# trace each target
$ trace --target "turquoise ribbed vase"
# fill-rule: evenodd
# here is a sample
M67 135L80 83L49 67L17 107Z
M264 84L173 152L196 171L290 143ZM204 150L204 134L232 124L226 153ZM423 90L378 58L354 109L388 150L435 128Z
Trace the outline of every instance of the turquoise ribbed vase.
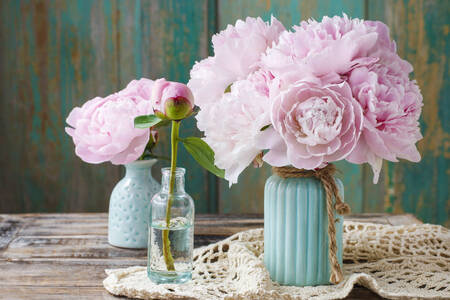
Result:
M328 258L328 239L327 228L328 222L324 188L319 180L315 178L282 178L275 174L266 180L264 198L264 262L272 280L283 285L308 286L324 285L329 284L330 272L330 266ZM338 222L336 222L336 240L338 248L337 257L342 267L342 240L343 220L342 216L336 215ZM341 181L335 178L338 187L343 200L343 186Z
M150 214L149 210L151 198L160 190L160 184L154 180L151 174L151 168L157 161L155 158L148 160L142 160L133 162L125 165L126 171L125 177L120 180L113 189L110 199L109 211L108 234L108 241L111 245L126 248L147 248L148 240L148 222Z

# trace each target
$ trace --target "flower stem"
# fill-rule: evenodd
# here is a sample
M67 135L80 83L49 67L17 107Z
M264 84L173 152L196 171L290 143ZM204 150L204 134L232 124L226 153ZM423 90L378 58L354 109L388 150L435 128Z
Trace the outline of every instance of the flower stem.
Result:
M170 230L170 221L171 217L170 212L173 200L174 187L175 179L175 175L177 159L178 141L179 133L180 121L172 121L171 142L171 169L169 183L169 195L167 204L166 209L166 229L163 230L162 243L163 241L163 252L165 264L168 271L175 271L174 260L171 253L170 246L169 234Z

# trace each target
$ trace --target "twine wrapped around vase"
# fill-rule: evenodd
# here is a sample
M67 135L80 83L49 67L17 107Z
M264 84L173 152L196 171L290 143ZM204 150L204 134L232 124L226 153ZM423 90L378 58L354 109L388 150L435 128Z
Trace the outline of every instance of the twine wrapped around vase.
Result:
M336 168L333 164L329 164L325 167L320 169L312 170L297 169L297 168L288 166L286 167L273 167L272 169L275 174L283 178L301 178L314 177L320 180L325 190L328 221L328 237L329 241L328 250L328 255L331 266L330 283L337 284L343 280L343 274L337 258L337 250L335 225L334 210L338 213L342 215L350 213L350 209L348 205L342 201L333 176L336 172ZM333 197L335 199L335 203L333 207Z

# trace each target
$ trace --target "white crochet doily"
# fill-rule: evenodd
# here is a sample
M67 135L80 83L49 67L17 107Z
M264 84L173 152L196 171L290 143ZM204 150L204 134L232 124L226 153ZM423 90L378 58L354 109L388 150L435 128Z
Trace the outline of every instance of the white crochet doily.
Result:
M281 286L271 281L263 263L263 229L257 229L238 233L220 242L194 250L194 265L193 280L189 283L177 285L171 284L158 285L151 282L146 276L146 268L140 266L121 269L106 270L108 276L103 283L105 288L112 294L142 299L304 299L337 299L346 297L356 283L368 288L383 297L392 299L409 298L433 298L450 299L450 233L446 228L436 225L419 225L395 226L350 222L344 222L344 267L345 280L337 285L309 287Z

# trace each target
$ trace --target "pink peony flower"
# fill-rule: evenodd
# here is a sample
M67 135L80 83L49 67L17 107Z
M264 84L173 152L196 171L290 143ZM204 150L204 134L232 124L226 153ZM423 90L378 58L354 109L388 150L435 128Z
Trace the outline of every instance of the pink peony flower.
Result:
M152 89L151 98L152 105L156 115L162 115L162 117L175 120L181 120L191 115L194 107L194 97L190 89L184 84L177 82L173 82L167 81L163 78L155 81Z
M152 113L151 103L142 98L140 93L125 89L118 93L108 96L104 98L98 97L86 102L82 107L75 107L70 113L66 121L70 127L66 127L66 131L73 139L75 146L75 152L83 161L94 164L110 161L114 164L126 164L134 161L142 155L149 140L149 134L150 130L134 129L134 118L140 115L144 115ZM135 87L133 83L130 87Z
M271 119L273 127L268 129L259 137L258 146L270 151L264 155L264 160L273 166L280 166L291 165L300 169L311 169L324 167L327 163L343 159L353 150L360 136L362 128L362 114L361 107L352 96L349 86L345 83L322 86L309 82L297 82L274 96L271 111Z
M236 77L220 68L215 62L215 57L209 57L199 62L196 62L190 72L190 79L187 85L193 93L197 106L204 107L206 104L213 103L222 96L225 90L229 85L230 83L234 82Z
M133 97L137 96L145 100L149 101L151 97L152 88L154 83L154 81L146 78L142 78L138 80L132 80L126 87L126 88L120 91L119 92L120 95L125 95Z
M271 24L265 22L260 18L255 18L247 17L245 21L238 20L234 26L230 25L224 30L213 36L212 40L214 49L214 56L196 63L190 72L191 78L188 85L192 90L196 100L196 104L202 108L206 103L214 103L222 96L229 85L238 80L244 80L250 74L257 70L261 55L272 43L277 41L281 32L285 30L284 26L274 17L271 18Z
M398 158L407 159L414 162L420 161L420 155L414 144L422 138L418 121L420 116L422 104L422 96L416 82L409 80L407 73L403 73L401 69L393 70L392 66L397 64L394 60L391 65L386 61L382 61L370 67L360 67L351 72L349 80L353 93L361 105L364 112L364 130L358 145L346 160L355 163L369 162L374 170L374 182L377 182L383 159L396 162ZM397 56L395 60L402 60Z
M205 140L215 152L215 164L220 168L225 169L225 177L231 184L236 183L239 175L255 158L261 152L261 148L256 146L257 137L261 134L261 129L266 125L270 124L270 104L268 95L261 91L269 90L266 86L264 89L264 82L259 82L257 78L266 78L261 74L253 74L246 80L236 81L231 88L231 92L225 94L212 105L207 105L201 109L197 116L198 121L197 125L200 130L204 131L205 136Z
M250 74L247 78L247 80L251 82L258 93L267 97L271 96L270 95L270 88L274 89L276 85L278 82L274 80L274 76L269 72L267 72L263 70L259 70L254 73Z
M310 78L320 78L323 84L343 82L341 76L357 66L370 64L376 62L379 58L368 55L376 43L378 38L377 27L358 19L350 19L344 14L343 18L337 16L330 18L325 16L320 23L314 20L304 21L298 26L294 26L294 32L285 32L280 36L278 44L267 51L267 54L262 56L262 66L286 84L290 84L300 80L306 80Z

